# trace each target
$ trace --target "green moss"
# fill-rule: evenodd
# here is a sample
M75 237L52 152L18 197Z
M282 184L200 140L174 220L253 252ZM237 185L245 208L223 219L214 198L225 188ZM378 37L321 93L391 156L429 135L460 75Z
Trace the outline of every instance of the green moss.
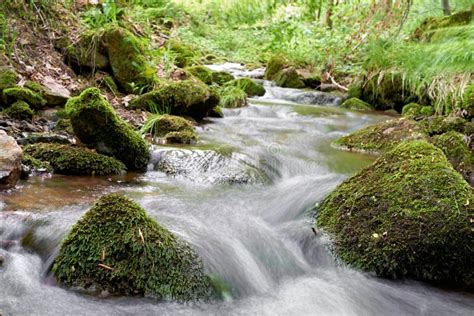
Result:
M60 106L64 105L67 101L68 98L63 95L50 91L49 89L36 82L31 81L27 81L24 86L25 87L38 94L44 99L48 105L55 106Z
M157 80L156 69L149 64L145 57L146 54L144 46L139 39L126 29L119 27L115 27L106 31L104 35L105 45L114 77L124 91L128 93L137 93L151 89Z
M429 41L433 36L436 32L436 30L449 27L461 26L469 24L472 19L473 15L472 11L462 11L449 16L439 17L429 17L424 20L417 29L413 32L412 37L413 39L420 40Z
M348 97L351 98L356 98L361 99L362 95L362 88L361 83L357 82L352 84L348 87Z
M42 143L36 144L25 146L25 152L32 157L49 163L56 173L68 175L96 175L98 176L114 174L119 174L126 169L125 165L119 161L113 158L99 154L86 148L76 147L69 145Z
M193 48L175 40L171 40L166 44L174 55L175 59L175 64L179 67L183 68L187 66L192 64L193 61L196 57L197 56L194 49Z
M280 71L289 66L289 62L286 58L282 56L278 55L274 56L268 61L267 66L265 72L265 79L270 80L274 80L275 77Z
M55 126L54 129L54 130L59 131L63 131L69 134L74 134L74 132L70 119L62 118L57 121Z
M247 105L247 94L240 88L236 86L226 86L220 90L220 106L223 108L236 108L243 107Z
M167 143L181 143L188 144L196 142L197 138L198 138L193 125L192 126L191 122L181 117L164 114L159 116L158 120L156 120L154 131L154 135L162 138Z
M38 171L53 172L53 168L51 166L48 162L37 159L28 154L29 153L23 152L22 164L28 167L33 171Z
M215 107L208 113L209 118L210 117L219 118L223 118L224 116L224 114L221 107L219 106Z
M423 128L414 121L402 118L372 125L336 140L333 144L336 148L353 151L365 152L373 154L379 154L392 148L403 141L410 140L425 139L426 137Z
M322 80L320 75L318 74L314 74L307 77L303 77L302 80L305 86L305 87L313 89L318 89L316 88L320 87Z
M195 77L197 78L203 82L208 85L211 85L213 82L213 75L212 77L213 72L208 68L204 66L193 66L185 69L187 71Z
M22 101L18 101L14 103L9 107L2 111L2 112L6 114L10 117L15 119L24 120L31 120L33 117L34 113L26 102Z
M233 80L227 83L226 86L230 86L237 87L244 91L247 95L248 97L259 96L263 96L265 93L265 88L260 84L248 78L241 78Z
M94 146L99 153L112 156L123 162L129 170L145 170L149 160L149 151L147 143L124 121L118 117L111 105L106 101L97 88L90 88L83 91L78 97L72 98L67 102L66 107L72 126L77 137L84 143Z
M361 99L373 105L378 110L395 109L399 114L402 110L403 106L411 102L417 102L418 98L405 88L405 81L402 74L397 72L385 73L382 77L378 76L372 76L366 80L363 86Z
M453 166L466 180L472 184L474 179L474 154L467 144L467 140L465 136L459 132L453 131L432 137L432 143L443 151L449 161Z
M169 113L174 115L189 116L197 119L201 119L207 115L209 111L217 105L219 101L219 97L213 95L213 91L203 84L189 80L172 82L163 85L158 89L145 94L133 100L129 105L133 108L140 108L150 111L154 109L160 109L162 113Z
M217 84L219 85L223 85L226 83L235 79L234 76L227 72L223 71L215 71L217 72L212 72L212 82Z
M445 133L449 131L454 131L463 132L467 121L463 118L451 116L446 117L440 116L434 116L425 118L421 122L420 120L420 125L425 129L427 134L431 136Z
M441 151L425 141L411 141L402 143L383 155L371 165L343 183L327 197L318 210L317 225L325 229L334 239L336 254L345 262L363 270L373 271L380 276L392 278L411 278L438 283L472 287L474 278L473 262L474 254L474 236L471 229L473 210L473 194L471 188L451 166Z
M274 80L277 86L289 88L304 88L305 86L304 82L302 81L302 77L299 75L294 67L290 67L284 69L279 72L274 76Z
M20 87L15 87L11 88L3 89L3 100L4 104L8 105L12 105L14 103L18 101L23 101L27 103L34 109L42 109L46 104L46 100L39 95L39 94L34 92L29 89Z
M404 106L402 110L402 115L405 117L410 118L414 118L420 116L422 107L420 104L412 102Z
M310 105L312 106L299 105L295 105L293 108L294 111L299 114L305 116L323 117L327 116L338 115L343 114L344 111L340 109L335 107L322 106L318 106Z
M4 67L0 67L0 94L2 93L4 89L9 88L16 86L17 79L17 75L13 68L2 66Z
M465 88L462 99L460 108L464 111L465 111L464 116L470 119L474 118L474 84L470 84Z
M342 108L353 110L362 111L368 111L373 110L373 107L369 104L357 98L353 97L343 102L340 106Z
M211 293L210 279L204 274L202 262L196 253L188 244L174 236L173 234L150 218L138 204L118 194L111 194L101 198L73 227L62 244L59 254L54 261L53 272L59 282L67 286L84 288L95 287L99 290L106 290L111 294L148 295L161 299L173 299L184 301L209 298Z
M435 114L435 111L433 107L431 106L422 106L420 110L420 114L424 116L430 116Z

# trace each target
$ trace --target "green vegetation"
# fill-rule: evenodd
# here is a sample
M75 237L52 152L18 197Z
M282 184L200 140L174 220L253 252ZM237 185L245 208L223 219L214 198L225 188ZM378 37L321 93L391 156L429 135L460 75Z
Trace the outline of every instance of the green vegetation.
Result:
M118 194L110 194L99 199L93 207L75 224L62 244L59 254L54 261L53 272L59 282L67 286L85 288L96 287L97 291L106 290L112 294L141 295L153 296L162 299L174 299L184 301L209 298L212 292L209 278L204 274L201 260L191 247L154 221L138 204Z
M217 84L218 85L223 85L226 83L235 79L230 73L223 71L217 71L212 73L212 82Z
M90 88L83 91L78 97L72 98L67 102L66 107L75 135L84 143L90 145L96 148L99 153L112 156L123 162L129 170L145 170L149 160L149 152L147 143L125 122L119 118L112 107L105 99L97 88Z
M40 160L33 157L24 151L23 153L22 164L26 166L31 169L30 170L34 172L39 170L47 172L53 172L53 169L49 163L50 162Z
M242 90L243 90L248 97L261 96L265 95L265 88L260 84L248 78L240 78L228 82L224 85L229 86L237 87Z
M6 114L10 117L15 119L24 120L31 120L33 117L34 113L33 111L27 103L23 101L18 101L14 103L9 107L1 112Z
M165 143L180 143L189 144L195 142L197 139L197 135L191 122L181 117L164 114L151 114L141 129L141 133L149 133L163 139Z
M474 278L472 266L473 250L471 246L474 241L470 223L474 209L472 189L451 166L441 151L425 141L413 141L402 143L383 155L373 164L346 181L327 197L322 205L318 208L317 225L325 229L334 239L336 253L343 261L363 270L373 271L381 276L392 278L401 278L408 277L438 283L469 287L472 288Z
M24 101L34 109L42 109L46 104L46 100L38 94L34 92L29 89L20 87L14 87L10 88L3 89L3 101L6 106L11 105L18 101Z
M237 108L247 106L247 93L237 86L229 85L224 87L220 90L220 106L223 108Z
M186 68L187 71L197 78L203 82L208 85L211 85L213 82L213 73L211 70L204 66L194 66Z
M16 86L17 80L17 75L15 71L12 68L8 67L0 67L0 94L2 94L4 89L9 88Z
M335 147L347 150L365 152L373 154L379 154L392 148L403 141L411 140L426 139L427 137L423 128L414 121L402 118L403 119L397 119L372 125L336 140L333 144Z
M43 162L47 162L53 169L55 173L69 175L95 175L100 176L114 174L120 174L126 170L125 165L116 159L99 154L86 148L76 147L68 145L41 143L29 145L25 148L25 152L32 157ZM38 162L29 160L35 166Z
M373 110L373 107L369 104L357 98L353 97L343 102L340 106L342 108L353 110L362 111L368 111Z

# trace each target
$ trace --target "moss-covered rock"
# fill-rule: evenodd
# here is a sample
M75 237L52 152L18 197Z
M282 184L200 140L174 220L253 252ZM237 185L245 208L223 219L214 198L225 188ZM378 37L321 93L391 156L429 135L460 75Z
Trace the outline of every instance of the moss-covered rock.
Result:
M202 83L189 80L172 82L163 85L158 89L145 94L133 100L129 105L133 108L138 108L150 111L155 111L156 109L161 113L169 113L174 115L189 116L196 119L201 119L207 115L209 111L219 103L219 97L214 95L212 90Z
M212 82L218 84L218 85L222 85L235 79L234 76L227 72L223 71L214 71L216 72L212 72Z
M449 161L458 172L472 185L474 184L474 153L468 146L466 137L461 133L453 131L432 137L432 143L443 151Z
M247 106L247 94L242 89L237 86L230 86L223 87L220 91L220 107L225 108L237 108Z
M145 57L146 55L143 43L129 31L120 27L114 27L104 32L104 41L110 63L114 77L124 91L128 93L136 93L151 89L157 80L157 72L155 68L151 66Z
M418 98L407 89L405 89L405 83L402 73L394 72L392 73L386 73L382 76L373 76L367 79L363 85L361 99L373 105L378 110L382 110L395 109L399 114L402 110L403 106L411 102L418 102Z
M474 277L474 236L471 229L474 203L472 189L451 166L441 150L425 141L411 141L402 143L383 155L373 164L346 181L327 197L318 210L317 226L325 229L334 239L336 254L345 262L363 270L372 271L383 277L396 278L413 278L437 283L468 287L472 288Z
M208 85L211 85L213 82L213 72L208 68L204 66L193 66L191 67L187 67L186 69L189 73L203 82Z
M2 112L6 114L10 117L15 119L24 120L31 120L33 117L34 113L33 111L27 103L23 101L18 101L14 103L9 107L2 111Z
M86 148L76 147L69 145L41 143L25 146L25 152L32 157L44 162L48 162L56 173L68 175L96 175L98 176L122 173L126 168L123 163L111 157L99 154Z
M197 56L194 49L193 48L178 41L173 39L169 41L166 45L174 55L174 61L177 66L183 68L189 65L191 65L193 61Z
M57 121L55 127L54 125L54 130L57 131L63 131L69 134L74 134L74 132L70 119L64 118L62 118Z
M240 78L234 80L227 83L226 86L232 86L237 87L244 91L248 97L259 96L263 96L266 92L264 87L260 84L248 78Z
M280 71L274 76L274 80L277 86L289 88L296 88L296 89L305 87L305 85L303 81L303 78L299 75L294 67L289 67Z
M274 56L268 61L264 77L268 80L274 80L275 76L282 70L289 66L289 62L286 58L282 56L278 55Z
M465 113L462 115L469 119L470 119L474 118L474 84L469 84L465 89L461 103L461 108Z
M178 143L189 144L195 142L197 139L197 135L195 131L194 127L191 122L181 117L169 115L165 114L160 116L156 123L156 129L155 136L161 137L167 143Z
M473 11L462 11L448 16L438 17L429 17L424 20L416 30L412 33L412 39L419 40L429 41L433 36L436 32L436 30L445 28L450 27L460 26L469 24L473 17Z
M427 134L431 136L445 133L451 131L463 132L467 123L465 119L459 117L453 116L449 116L445 117L441 116L433 116L431 117L427 117L420 121L420 125L424 128Z
M90 88L83 91L78 97L72 98L67 102L66 107L75 135L84 143L90 145L96 148L98 152L107 155L112 156L123 162L129 170L145 170L149 160L149 151L147 143L124 121L117 115L111 105L106 101L97 88Z
M147 295L162 299L173 299L184 301L208 298L211 294L210 280L204 273L201 260L193 249L188 244L174 236L173 234L150 218L140 206L129 199L117 194L111 194L101 198L73 227L62 244L59 254L54 261L53 272L59 283L70 287L95 288L100 291L105 290L112 294L139 295Z
M341 138L337 140L333 143L334 147L346 150L364 152L374 154L379 154L392 148L397 145L402 141L411 140L426 139L427 137L422 127L412 120L401 118L372 125Z
M223 118L224 116L224 114L222 108L219 106L217 106L211 110L208 114L209 117L218 118Z
M322 82L321 76L318 74L312 74L312 75L305 77L302 78L303 84L304 82L305 87L313 89L316 89L320 87Z
M14 103L18 101L23 101L29 104L34 110L41 109L46 105L46 100L38 94L29 89L21 87L14 87L12 88L8 88L3 90L3 100L4 104L8 105L12 105Z
M356 98L361 99L362 95L362 84L358 81L357 81L349 85L347 93L349 98Z
M351 110L364 111L368 111L373 110L373 107L369 104L357 98L353 97L344 101L339 107Z
M422 106L420 110L420 114L423 116L430 116L435 114L435 111L433 107L431 106Z
M47 105L54 106L61 106L65 104L70 97L69 92L61 86L57 86L62 89L59 91L53 91L47 87L44 86L36 82L31 81L27 81L24 86L25 87L38 94L46 101Z
M0 66L0 94L2 94L4 89L8 88L15 87L17 82L17 75L14 69L13 69L9 67L2 66L1 68Z
M53 169L49 163L50 162L40 160L31 156L28 153L24 152L22 160L22 165L26 166L29 170L29 172L53 172Z
M415 118L421 115L421 110L422 106L420 104L413 102L403 106L402 110L402 114L404 117L411 118Z

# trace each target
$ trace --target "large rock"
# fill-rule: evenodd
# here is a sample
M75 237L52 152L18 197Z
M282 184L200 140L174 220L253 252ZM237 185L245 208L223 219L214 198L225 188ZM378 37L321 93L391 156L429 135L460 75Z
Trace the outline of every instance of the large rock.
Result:
M175 115L189 116L196 119L201 119L207 115L209 111L219 104L219 97L213 89L209 89L204 83L188 80L183 81L170 82L153 91L147 93L133 100L129 105L133 108L140 108L152 112L167 113Z
M60 283L70 287L91 288L101 291L105 290L112 294L139 295L149 295L162 299L173 299L185 301L208 298L211 294L210 279L204 274L202 261L190 246L150 218L138 204L118 194L111 194L101 198L73 227L62 244L59 254L55 260L53 267L54 274Z
M427 137L423 128L413 120L402 118L400 119L396 119L372 125L336 140L333 144L334 147L345 150L363 152L373 154L379 154L392 148L403 141L409 140L426 139Z
M16 183L20 177L21 173L22 150L21 148L12 137L8 136L4 130L0 130L0 190L8 189L14 187Z
M46 101L47 105L52 106L60 106L64 105L71 96L70 91L60 84L55 80L51 77L48 76L43 79L42 84L30 81L25 84L25 88L26 87L35 92L41 95Z
M190 121L185 119L181 117L166 114L158 116L156 120L151 133L155 136L159 137L165 143L179 143L188 144L196 142L197 138L198 138L196 133L194 127Z
M226 86L232 86L237 87L244 91L247 95L248 97L261 96L265 95L266 90L265 89L262 85L248 78L241 78L233 80L227 83Z
M288 88L304 88L305 86L302 75L301 77L294 67L289 67L280 71L274 76L274 80L277 86Z
M146 58L145 48L141 41L129 31L120 27L115 27L106 31L104 35L104 41L110 63L114 77L124 91L128 93L137 93L151 89L157 80L157 70L150 66Z
M66 109L69 115L76 136L84 143L93 146L100 153L114 157L123 162L129 170L145 170L149 160L149 152L147 143L124 121L117 115L112 107L105 99L97 88L90 88L83 91L78 97L72 98L66 103Z
M317 225L323 228L334 238L335 252L344 262L364 270L373 271L382 277L397 278L408 277L431 282L470 288L474 287L474 235L472 231L472 219L474 214L472 189L451 166L441 150L425 141L411 141L402 143L379 158L373 164L346 181L327 197L318 210Z

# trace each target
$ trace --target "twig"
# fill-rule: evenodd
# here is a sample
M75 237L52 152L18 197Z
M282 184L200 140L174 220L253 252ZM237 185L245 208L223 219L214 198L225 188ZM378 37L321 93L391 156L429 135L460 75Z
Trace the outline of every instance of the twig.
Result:
M107 265L100 263L96 266L109 270L111 270L112 272L113 268Z
M348 91L348 88L344 86L343 86L336 82L334 78L328 73L328 77L331 81L331 83L338 87L340 89L346 92Z

